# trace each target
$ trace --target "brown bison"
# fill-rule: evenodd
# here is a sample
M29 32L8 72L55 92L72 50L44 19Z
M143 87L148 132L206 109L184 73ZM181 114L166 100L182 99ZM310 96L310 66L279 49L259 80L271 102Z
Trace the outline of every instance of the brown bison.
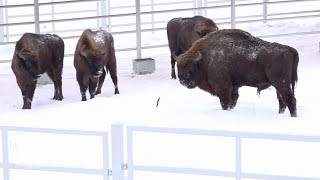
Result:
M117 78L117 70L115 53L114 46L114 42L113 38L111 34L103 30L93 31L87 28L82 34L77 44L74 56L74 66L76 70L76 77L79 85L82 98L82 101L86 101L86 91L89 87L90 98L92 99L96 95L101 93L101 89L106 75L106 70L110 72L110 75L115 87L115 94L119 94Z
M178 75L181 84L189 88L193 88L197 87L218 96L223 110L235 107L239 96L238 89L242 86L258 87L258 92L273 85L276 90L279 103L279 113L283 113L288 105L291 116L293 117L297 116L296 107L296 100L294 96L294 88L297 81L297 70L299 59L298 53L294 48L276 43L272 43L265 41L253 36L247 32L235 29L221 30L209 34L205 37L195 42L191 48L179 57L173 56L177 59Z
M176 55L180 55L191 47L193 42L203 37L209 33L218 30L218 28L216 24L210 19L200 16L195 16L191 18L175 18L171 20L167 23L167 34L169 46L171 54L172 54L174 51ZM174 79L176 79L175 67L175 59L171 56L171 67L172 71L171 76Z
M63 100L62 87L62 74L64 54L64 43L62 39L57 35L45 34L41 34L25 33L16 43L15 50L13 56L11 67L16 77L17 84L20 87L23 98L23 105L22 109L31 109L31 104L36 86L38 77L42 74L46 72L53 82L54 84L54 95L53 99L58 100Z

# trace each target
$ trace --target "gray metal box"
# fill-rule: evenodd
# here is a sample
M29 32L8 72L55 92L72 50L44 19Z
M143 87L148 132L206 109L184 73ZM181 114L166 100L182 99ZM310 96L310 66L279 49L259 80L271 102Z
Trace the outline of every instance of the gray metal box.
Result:
M138 74L140 75L153 73L155 70L155 60L151 58L144 58L142 59L134 59L133 62L133 72L134 74Z

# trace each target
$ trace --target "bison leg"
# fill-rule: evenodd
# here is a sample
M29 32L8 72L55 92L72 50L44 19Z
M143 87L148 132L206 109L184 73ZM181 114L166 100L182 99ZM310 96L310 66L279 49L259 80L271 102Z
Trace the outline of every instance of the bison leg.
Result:
M53 99L56 100L62 101L61 100L63 99L62 90L62 79L61 75L62 71L61 73L57 72L58 73L53 73L52 69L51 71L50 69L47 73L49 77L50 77L54 84L54 95Z
M279 103L279 112L280 114L284 113L287 106L286 105L283 101L280 93L277 91L277 96Z
M231 104L232 100L231 95L232 94L231 89L233 88L218 88L217 93L218 98L219 96L221 106L223 110L226 110L230 108L232 103Z
M172 79L176 79L175 66L176 61L171 54L171 71L172 69L171 75Z
M106 74L105 68L104 70L103 68L103 73L99 79L98 86L97 91L96 89L95 95L97 95L101 93L102 86L104 82Z
M27 85L26 90L21 90L23 98L24 103L22 109L31 109L31 104L33 99L34 93L36 86L36 82L35 82L32 84Z
M76 75L78 83L80 88L80 92L82 97L82 101L87 101L86 95L86 91L88 88L89 80L87 77L85 82L84 80L85 80L82 74L77 72Z
M119 94L118 85L117 73L116 64L114 63L109 66L107 66L108 71L109 70L111 78L113 82L115 90L115 94Z
M276 87L276 89L279 95L281 100L283 101L284 105L287 105L290 112L291 117L297 117L296 106L296 98L295 98L292 90L290 86L291 85L287 85L287 86ZM280 106L280 102L279 100L279 104ZM281 107L282 106L278 107L281 108Z
M236 106L238 98L239 98L239 94L238 90L239 88L238 87L234 87L232 91L231 97L231 101L230 108L232 109Z
M94 97L96 93L96 88L98 83L98 79L93 79L95 80L90 80L89 85L89 87L90 99L94 98Z

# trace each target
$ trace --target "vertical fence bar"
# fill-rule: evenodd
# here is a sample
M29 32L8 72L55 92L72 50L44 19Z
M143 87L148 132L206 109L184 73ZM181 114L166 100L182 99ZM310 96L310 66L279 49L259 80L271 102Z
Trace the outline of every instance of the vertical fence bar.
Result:
M242 155L241 149L242 151L241 143L241 139L240 137L236 137L235 142L236 140L235 144L236 142L236 153L235 151L236 155L236 180L241 180L242 172L242 167L241 169L242 162L241 154Z
M51 4L51 16L52 20L54 20L55 20L55 5L53 4ZM52 23L52 33L55 33L55 22L53 21ZM55 0L52 0L52 2L55 2Z
M151 8L152 14L151 14L152 28L152 33L154 33L154 12L153 14L154 10L154 0L151 0Z
M101 14L102 16L106 16L107 14L107 4L106 0L102 0L104 1L101 1L101 8L100 6ZM106 18L102 18L101 21L101 28L105 30L107 30L107 22Z
M140 11L141 13L140 4L140 0L135 0L136 4L135 3L136 9L136 37L137 59L141 59L141 31L141 16Z
M39 34L40 32L40 28L39 15L40 17L39 12L39 2L38 0L34 0L34 15L35 29L35 33Z
M103 164L104 176L103 174L104 178L102 179L106 180L109 180L109 156L108 143L109 145L108 140L108 135L106 132L106 134L102 136L103 150Z
M235 27L235 0L231 0L231 29L234 29Z
M197 0L193 0L193 8L195 8L197 7ZM194 16L197 15L197 10L195 9L194 9L193 13L194 11Z
M106 0L107 2L107 10L108 8L107 13L108 16L111 15L111 0ZM111 31L111 19L112 18L108 17L108 21L107 26L109 30L110 33Z
M134 175L133 171L134 167L132 166L134 166L133 159L133 132L129 126L127 129L127 153L128 169L128 180L134 180Z
M5 19L5 23L8 23L9 22L8 17L8 8L5 8L5 14L4 15ZM6 36L6 42L9 42L9 28L10 27L6 26L6 32L5 30ZM5 0L5 5L8 5L8 1L7 3L8 0Z
M4 26L0 26L0 42L4 42ZM3 9L5 8L0 8L0 24L4 24L4 12ZM4 1L0 0L0 6L3 6L3 2Z
M197 0L197 8L202 8L203 7L202 2L202 0ZM202 16L203 14L203 9L198 9L197 12L197 14Z
M267 5L268 1L269 0L263 0L263 23L267 23L268 14L267 9L268 3Z
M8 133L7 129L3 128L1 129L2 131L2 157L3 161L2 159L3 167L3 180L9 180L9 157L8 140Z
M124 161L123 138L123 125L121 124L115 124L111 126L111 134L112 160L112 179L115 180L119 180L123 179L124 175L122 167L122 165Z
M204 12L204 16L207 17L207 9L205 9L207 8L203 9ZM207 0L204 0L203 4L204 2L204 5L202 6L207 7Z

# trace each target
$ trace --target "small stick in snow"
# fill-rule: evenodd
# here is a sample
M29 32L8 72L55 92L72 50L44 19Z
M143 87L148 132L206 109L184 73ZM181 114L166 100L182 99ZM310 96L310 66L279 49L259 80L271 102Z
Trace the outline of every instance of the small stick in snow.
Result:
M158 109L159 100L160 102L160 96L157 100L156 106Z

